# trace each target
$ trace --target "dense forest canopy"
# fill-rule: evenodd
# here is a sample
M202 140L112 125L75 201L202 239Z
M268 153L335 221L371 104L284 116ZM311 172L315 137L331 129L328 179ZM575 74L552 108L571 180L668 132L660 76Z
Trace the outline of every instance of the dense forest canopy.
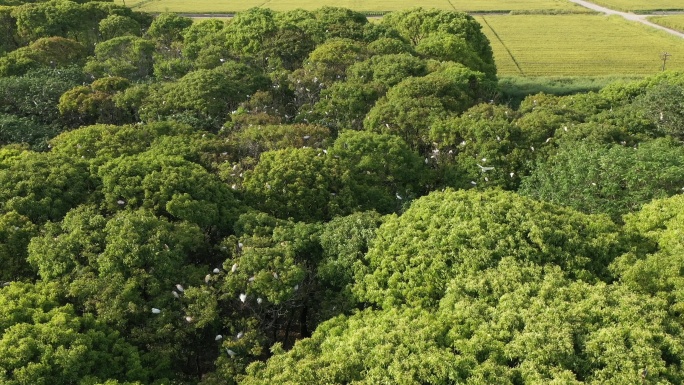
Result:
M360 13L338 8L281 12L254 8L227 20L194 21L172 14L149 16L112 3L55 0L32 3L3 2L0 12L0 384L8 384L362 384L680 384L684 382L684 274L684 199L684 74L665 72L639 81L612 84L598 92L561 96L535 94L515 104L500 93L490 45L473 18L463 13L418 9L395 12L372 24Z

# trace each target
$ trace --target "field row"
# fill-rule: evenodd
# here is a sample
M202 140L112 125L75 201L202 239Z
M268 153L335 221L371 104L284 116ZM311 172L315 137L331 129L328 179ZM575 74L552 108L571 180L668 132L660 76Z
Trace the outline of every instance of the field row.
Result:
M630 12L631 11L636 13L643 12L643 13L655 11L676 10L684 10L684 1L680 0L589 0L592 2L603 6L609 8L626 12Z
M647 19L652 22L663 26L672 29L682 32L684 32L684 15L672 15L668 16L652 16Z
M197 0L193 1L179 0L137 0L125 2L126 5L136 10L150 12L205 13L226 13L243 11L253 7L262 7L280 11L284 11L299 8L311 10L326 6L331 6L348 8L362 12L371 12L394 11L419 6L425 8L434 8L446 10L456 10L468 12L502 12L517 11L532 12L587 13L591 11L566 0L479 0L474 2L470 0L425 0L418 3L411 3L404 0L380 0L369 2L358 0L246 0L238 2L231 0ZM118 4L124 4L123 0L114 0Z
M599 15L492 15L477 17L492 45L499 75L550 76L623 75L644 75L656 73L662 69L662 52L668 52L667 69L684 70L684 43L681 39L635 22L627 21L620 17L610 17Z

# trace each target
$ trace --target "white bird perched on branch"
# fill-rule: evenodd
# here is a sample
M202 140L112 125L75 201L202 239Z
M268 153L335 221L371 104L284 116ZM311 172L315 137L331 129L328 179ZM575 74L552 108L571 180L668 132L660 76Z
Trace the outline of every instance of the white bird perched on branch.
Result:
M229 358L233 358L237 353L231 350L226 348L226 350L227 354L231 357Z
M480 168L481 172L485 172L490 171L495 169L495 167L481 166L483 165L478 164L476 165Z
M180 298L179 292L178 294L176 291L172 290L172 292L171 292L174 297L176 298Z
M161 312L161 310L157 308L152 308L151 311L153 314L160 314Z
M242 293L239 295L239 299L244 303L246 301L247 297L248 296L244 293Z
M216 334L215 341L218 341L222 339L224 337L220 334L218 334L217 336Z
M213 271L214 274L218 274L220 273L220 269L218 268L214 268Z
M180 284L176 284L175 286L179 292L183 293L184 291L184 289L182 285Z

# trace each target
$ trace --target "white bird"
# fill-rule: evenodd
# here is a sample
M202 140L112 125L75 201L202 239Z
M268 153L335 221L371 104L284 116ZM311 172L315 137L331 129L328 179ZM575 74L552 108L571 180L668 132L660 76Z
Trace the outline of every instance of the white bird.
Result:
M476 165L482 170L480 171L485 172L490 171L495 169L495 167L481 166L483 165L478 164Z
M233 273L237 271L238 266L237 263L235 263L232 265L231 272L233 272Z
M247 297L248 296L244 293L242 293L239 295L239 299L244 303L246 301Z
M118 199L117 203L120 205L124 205L125 203L125 201L120 199L119 201Z
M173 289L172 294L175 298L180 298L180 297L179 293L174 290Z
M253 282L255 280L255 276L253 276L249 278L248 281L249 282Z
M243 337L244 335L245 334L241 331L237 334L236 339L239 339Z
M530 150L534 152L535 150L533 146L529 147L532 149Z
M469 182L473 185L477 185L478 184L474 181Z
M193 317L189 316L186 316L185 319L188 323L191 323L193 321Z
M515 174L516 173L512 172L509 174L511 178L513 178Z
M424 164L428 164L428 160L429 162L428 158L425 158L424 162L426 163Z
M396 197L398 200L402 200L402 197L397 193L396 192Z
M274 279L278 279L279 277L278 273L277 272L273 272L273 275Z
M175 286L179 292L183 293L184 291L184 289L182 285L180 284L176 284Z
M214 274L218 274L220 273L220 269L218 268L214 268L213 271Z
M223 337L221 334L217 334L219 335L216 335L215 340L216 341L220 341Z
M258 299L257 297L257 303L260 304L261 304L263 300L261 300L263 299L259 297Z
M242 249L243 247L243 243L239 242L238 244L238 248Z
M211 279L211 274L207 274L205 277L205 283L208 283L206 284L210 283Z
M156 308L152 308L151 311L154 314L160 314L161 312L161 310Z
M299 285L298 284L294 286L294 290L297 291L299 289Z
M232 358L237 354L237 353L231 350L226 348L226 351L228 355Z

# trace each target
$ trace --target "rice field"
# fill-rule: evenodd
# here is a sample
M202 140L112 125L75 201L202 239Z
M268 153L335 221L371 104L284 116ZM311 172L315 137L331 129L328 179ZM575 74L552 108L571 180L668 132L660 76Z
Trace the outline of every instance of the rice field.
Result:
M419 6L425 8L434 8L448 10L456 10L470 12L509 12L540 13L589 13L587 9L564 0L426 0L416 3L410 3L404 0L377 0L372 2L357 0L245 0L241 1L229 0L131 0L125 1L125 5L139 11L152 12L201 13L229 13L243 11L253 7L262 7L280 11L284 11L299 8L312 10L325 6L331 6L348 8L362 12L377 12L392 11ZM124 4L124 0L114 0L118 4Z
M661 53L667 51L670 55L667 62L667 69L684 70L684 43L681 39L635 22L631 22L617 16L589 15L488 15L475 17L483 25L483 31L491 42L499 74L503 76L589 76L612 75L648 75L660 71L662 66Z
M648 20L652 22L663 26L669 28L682 32L684 32L684 14L681 15L657 16L648 17Z
M684 10L684 0L590 0L592 2L605 7L626 12L647 13L655 11L676 10Z

